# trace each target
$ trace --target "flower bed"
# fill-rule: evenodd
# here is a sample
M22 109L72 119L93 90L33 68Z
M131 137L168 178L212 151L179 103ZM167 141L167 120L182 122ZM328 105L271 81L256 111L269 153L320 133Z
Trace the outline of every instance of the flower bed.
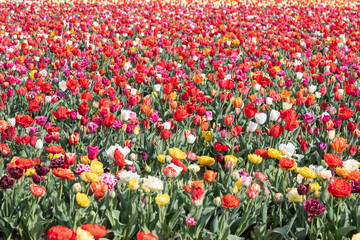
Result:
M0 220L0 238L11 239L139 239L224 239L358 239L360 230L360 210L359 203L360 181L358 141L360 134L357 125L360 119L359 79L360 65L359 3L355 1L298 1L222 2L160 1L111 2L97 1L46 2L34 1L0 3Z

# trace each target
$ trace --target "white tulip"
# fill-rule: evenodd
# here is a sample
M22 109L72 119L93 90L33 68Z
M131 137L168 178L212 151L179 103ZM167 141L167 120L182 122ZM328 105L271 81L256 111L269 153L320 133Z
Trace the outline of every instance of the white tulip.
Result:
M12 118L8 119L8 121L10 126L15 126L16 122L16 119L15 118Z
M261 125L265 123L267 119L267 115L264 113L256 113L255 116L254 116L257 123L257 124Z
M127 72L128 72L131 66L131 63L130 62L126 62L124 66L124 70Z
M52 99L52 97L50 96L46 96L45 98L45 102L48 103L50 103Z
M280 112L278 111L273 109L272 111L271 109L270 116L270 120L273 121L277 121L280 116Z
M35 148L38 149L42 149L43 148L43 144L42 140L38 139L35 145Z
M310 87L308 88L310 93L314 93L316 90L318 88L314 85L310 85L312 86L308 86Z
M266 104L268 105L272 105L273 101L273 98L269 97L267 97L266 100Z
M299 72L296 73L296 78L299 80L303 78L303 73Z
M289 144L280 144L279 149L282 153L288 157L292 156L295 152L296 148L295 147L292 143L287 143Z
M163 128L166 129L170 130L171 126L171 123L169 122L164 122L163 124Z
M66 83L65 81L60 81L59 83L59 87L61 91L66 91L67 88Z
M190 134L187 138L187 143L189 144L193 144L195 142L196 138L195 136L191 134L191 136Z
M333 140L335 137L335 130L332 130L328 132L328 138L329 140Z
M251 121L250 120L248 127L248 131L251 132L255 132L257 128L258 124Z
M130 113L132 111L128 110L121 110L121 117L123 121L127 121L129 119Z
M153 86L154 91L156 92L160 92L161 88L161 85L159 84L157 84Z
M349 159L349 160L343 162L343 166L350 172L357 170L359 170L359 162L353 159Z

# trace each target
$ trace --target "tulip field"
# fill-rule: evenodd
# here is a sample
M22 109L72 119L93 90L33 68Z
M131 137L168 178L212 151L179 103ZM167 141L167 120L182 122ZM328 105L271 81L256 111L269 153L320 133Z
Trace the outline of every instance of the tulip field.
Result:
M106 239L125 240L238 240L297 239L360 240L360 150L360 1L324 0L201 0L155 0L149 1L95 0L47 1L37 0L0 1L0 240L102 240Z

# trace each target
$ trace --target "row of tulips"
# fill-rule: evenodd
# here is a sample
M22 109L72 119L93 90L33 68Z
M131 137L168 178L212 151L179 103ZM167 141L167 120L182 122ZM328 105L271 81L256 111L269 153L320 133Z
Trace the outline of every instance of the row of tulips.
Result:
M10 1L0 3L0 221L0 238L11 239L87 240L100 239L213 239L230 240L253 239L360 239L360 172L359 168L360 74L360 14L358 1L323 0L263 1L120 1L33 1Z

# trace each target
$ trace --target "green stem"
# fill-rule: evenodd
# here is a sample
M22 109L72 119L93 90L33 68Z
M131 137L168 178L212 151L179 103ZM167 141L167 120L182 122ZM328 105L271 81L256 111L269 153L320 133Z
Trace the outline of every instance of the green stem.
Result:
M340 201L338 205L336 221L339 222L340 219L339 218L340 211L342 203L341 197L339 200ZM338 223L336 226L336 230L338 225Z
M6 213L6 218L9 214L8 205L8 201L7 190L5 190L4 196L5 194L5 199Z
M59 198L61 201L63 189L63 179L61 179L60 193L60 196Z
M73 229L76 229L77 217L78 213L79 205L77 205L77 209L76 207L74 222Z
M34 217L35 212L38 201L38 199L39 198L35 197L37 199L34 199L34 205L32 211L32 215L30 216Z
M245 212L246 213L247 212L251 202L251 199L250 199L247 204L247 206Z
M250 171L249 176L251 176L253 169L255 164L253 164Z

